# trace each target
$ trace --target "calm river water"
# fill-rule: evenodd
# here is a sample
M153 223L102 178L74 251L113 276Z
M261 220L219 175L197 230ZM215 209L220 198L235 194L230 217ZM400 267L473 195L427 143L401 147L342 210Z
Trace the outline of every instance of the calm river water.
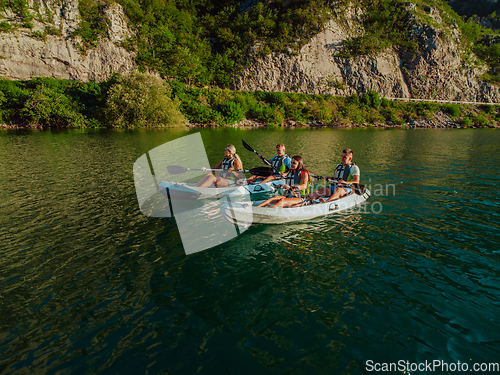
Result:
M147 217L139 211L132 170L135 160L152 148L197 131L163 130L137 131L86 131L0 132L0 374L371 374L392 366L391 373L410 374L432 373L424 365L436 365L433 374L457 373L458 369L480 374L500 373L488 364L500 362L500 130L246 130L222 129L200 131L212 166L222 158L224 145L234 143L246 169L262 165L257 156L241 147L242 138L267 157L273 157L276 143L286 143L289 155L301 154L312 173L331 175L343 148L353 148L363 183L372 188L372 196L359 213L292 224L253 226L232 241L191 255L185 255L175 219Z

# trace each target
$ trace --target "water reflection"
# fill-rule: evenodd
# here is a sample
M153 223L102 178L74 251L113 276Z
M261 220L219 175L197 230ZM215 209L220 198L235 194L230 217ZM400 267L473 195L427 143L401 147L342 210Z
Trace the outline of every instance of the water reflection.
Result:
M201 131L210 164L220 161L220 151L227 143L240 144L242 137L265 154L273 152L275 144L285 142L289 152L308 155L313 173L326 174L338 163L338 151L345 147L354 148L364 181L396 184L396 193L374 197L383 207L379 214L363 211L340 217L327 217L296 224L251 226L244 234L209 250L186 257L176 219L147 217L139 212L131 169L135 159L154 147L182 136L187 132L41 132L18 134L0 132L0 211L2 312L0 353L1 373L128 373L212 373L244 371L294 372L365 373L364 364L369 358L383 363L403 359L417 363L438 358L448 362L495 362L500 349L496 335L500 271L498 202L500 198L498 133L487 131L339 131L329 130L292 131ZM245 168L261 165L255 155L237 147ZM219 220L215 204L206 213L211 220ZM197 209L200 202L191 202L184 212Z

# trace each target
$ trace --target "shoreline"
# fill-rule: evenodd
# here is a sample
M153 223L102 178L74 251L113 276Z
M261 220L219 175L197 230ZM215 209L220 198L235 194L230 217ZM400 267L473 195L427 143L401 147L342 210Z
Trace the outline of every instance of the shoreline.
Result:
M225 128L254 129L278 128L289 129L317 129L321 128L342 129L473 129L478 129L483 128L496 129L500 128L500 122L495 123L495 125L477 125L463 126L459 121L460 119L453 120L450 116L442 112L437 112L434 119L412 119L408 122L403 124L385 123L373 123L355 124L338 121L334 121L329 123L325 123L319 120L311 120L305 123L289 119L284 121L282 125L276 126L271 126L265 122L248 119L229 125L222 125L210 123L188 123L185 128L192 129L208 129ZM23 130L72 129L89 129L91 128L60 127L46 127L39 125L0 124L0 129L11 130ZM174 127L170 128L164 127L141 127L145 129L181 129ZM139 129L137 128L120 128L108 127L111 129ZM95 128L98 129L106 129L107 127Z

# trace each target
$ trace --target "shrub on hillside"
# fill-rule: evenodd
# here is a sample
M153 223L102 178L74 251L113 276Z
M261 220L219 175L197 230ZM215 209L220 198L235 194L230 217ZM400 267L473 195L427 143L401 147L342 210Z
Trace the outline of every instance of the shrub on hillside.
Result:
M378 92L377 92L373 90L370 90L362 96L361 101L362 103L375 109L379 108L382 102L382 100L379 96Z
M110 87L104 110L105 119L108 124L115 127L173 127L186 125L187 121L180 111L178 101L170 99L170 86L161 79L150 74L136 72L129 75L118 76L114 84Z
M81 128L99 126L95 120L89 121L81 112L81 106L58 90L46 86L42 84L36 87L30 94L21 112L21 116L30 124L35 125L62 127L74 127Z
M465 117L460 120L459 121L459 122L462 126L468 128L466 127L471 127L473 124L473 122L469 117Z
M490 121L482 114L478 114L477 116L473 116L473 121L475 126L480 127L485 127L489 125L490 123Z
M451 118L455 118L461 115L461 111L459 107L455 104L445 104L447 105L443 105L443 109Z
M239 122L244 119L244 111L240 104L232 101L226 101L219 106L219 110L223 117L225 124L233 124Z
M193 102L187 102L182 104L182 112L187 118L191 123L199 123L206 124L215 123L216 115L212 108Z

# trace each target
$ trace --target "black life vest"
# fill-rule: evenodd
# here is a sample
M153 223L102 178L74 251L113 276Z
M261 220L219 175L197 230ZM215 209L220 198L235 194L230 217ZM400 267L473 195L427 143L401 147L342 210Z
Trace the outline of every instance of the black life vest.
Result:
M277 156L273 157L271 162L272 164L273 170L273 174L278 177L279 173L286 173L289 169L284 165L284 160L290 156L286 155L279 157L281 156L275 155ZM278 174L276 171L280 171L279 172Z
M226 157L225 156L222 162L222 167L220 168L224 170L220 173L220 176L227 179L232 177L233 176L231 172L234 168L233 166L236 159L236 157L229 159Z
M310 193L311 179L310 175L308 171L300 171L302 172L297 174L295 170L291 170L288 174L285 179L287 185L291 186L294 185L300 185L304 183L304 174L307 174L309 178L307 188L305 189L300 190L300 197L306 196Z
M350 165L345 167L341 162L340 164L338 164L335 170L334 177L334 179L338 181L339 180L341 179L347 182L351 171L351 169L355 164L356 163L351 163Z

